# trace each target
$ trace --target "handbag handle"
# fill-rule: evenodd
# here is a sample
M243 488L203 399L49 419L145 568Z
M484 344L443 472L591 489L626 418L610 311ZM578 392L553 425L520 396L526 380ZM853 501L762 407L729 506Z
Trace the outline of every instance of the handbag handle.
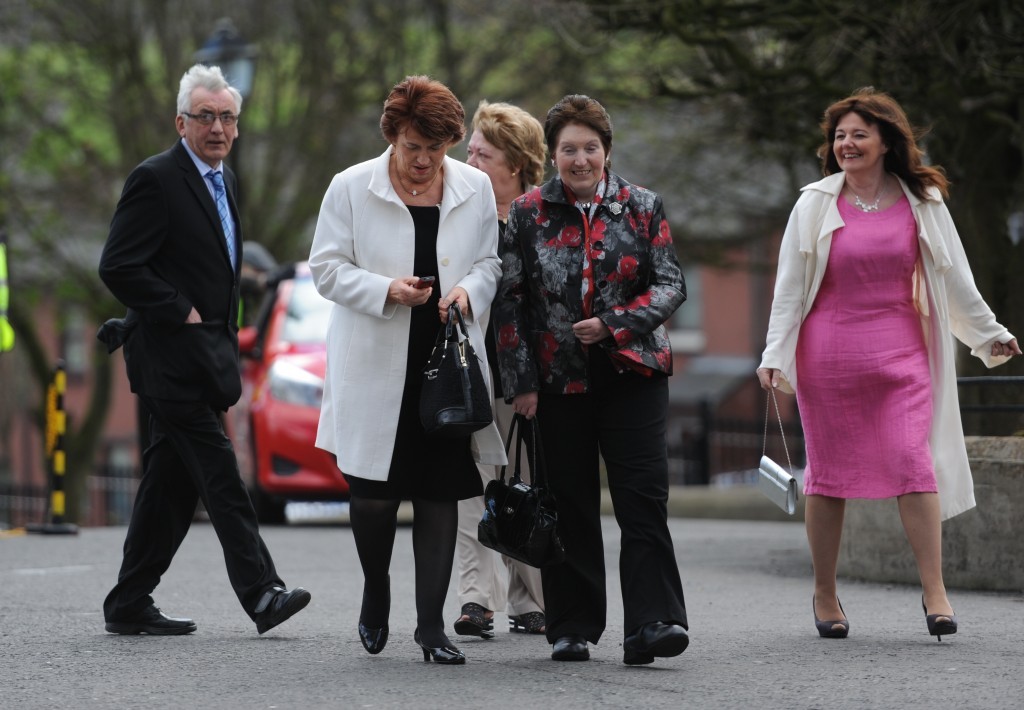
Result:
M771 389L769 392L771 403L774 403L782 441L788 465L791 473L793 469L785 439L781 417L775 394L775 390ZM762 456L766 456L767 432L770 400L766 396L766 410L763 439Z
M526 437L523 428L529 424L530 428L527 457L531 472L531 486L544 488L544 464L541 456L537 456L540 436L536 416L531 420L527 420L525 416L515 413L510 424L505 445L506 458L510 451L513 434L516 434L516 450L514 471L510 479L510 483L521 482L521 454L523 441ZM502 466L499 479L504 482L506 466Z
M468 340L468 333L463 316L457 302L454 302L448 306L448 318L445 330L445 339L451 342L454 330L456 323L464 338Z
M438 348L449 343L465 343L470 352L475 352L470 341L467 328L462 314L457 302L450 304L448 311L448 319L444 328L439 328L431 354L428 360L428 366ZM441 357L442 363L447 355L447 349L443 349ZM460 340L456 329L456 324L464 337ZM465 351L461 352L465 357ZM432 372L436 373L436 367Z

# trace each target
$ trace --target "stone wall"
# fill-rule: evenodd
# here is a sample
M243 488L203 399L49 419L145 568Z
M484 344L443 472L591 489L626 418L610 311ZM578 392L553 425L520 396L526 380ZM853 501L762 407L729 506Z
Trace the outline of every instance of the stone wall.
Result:
M1024 591L1024 437L967 437L967 446L974 480L977 508L943 522L943 561L945 584L951 588L1000 591ZM852 500L848 503L838 572L840 576L883 582L919 584L916 566L899 518L896 500L879 501Z

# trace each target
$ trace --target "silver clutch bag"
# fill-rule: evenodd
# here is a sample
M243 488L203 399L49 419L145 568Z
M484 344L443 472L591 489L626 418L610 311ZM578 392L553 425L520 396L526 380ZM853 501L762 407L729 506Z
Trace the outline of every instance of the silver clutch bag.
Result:
M774 390L770 390L770 397L775 406L780 432L790 471L788 472L766 455L767 433L769 407L766 399L766 409L762 455L759 466L758 479L758 488L768 499L788 514L793 515L796 510L798 496L796 478L791 474L792 466L785 442L781 419Z
M788 514L792 515L795 513L798 495L796 479L767 455L763 455L760 461L758 479L758 489L770 500Z

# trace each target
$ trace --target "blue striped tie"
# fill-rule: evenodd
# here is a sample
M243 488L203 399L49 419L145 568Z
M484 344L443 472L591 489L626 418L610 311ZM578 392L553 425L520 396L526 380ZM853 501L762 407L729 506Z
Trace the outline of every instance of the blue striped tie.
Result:
M230 260L233 268L236 264L236 256L234 234L234 225L227 199L222 173L218 171L211 170L205 176L212 181L217 210L224 232Z

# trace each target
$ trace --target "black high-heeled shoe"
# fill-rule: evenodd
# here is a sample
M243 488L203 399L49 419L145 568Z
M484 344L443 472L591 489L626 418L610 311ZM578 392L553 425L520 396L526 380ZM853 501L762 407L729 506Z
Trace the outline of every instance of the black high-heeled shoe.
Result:
M358 624L358 631L362 644L368 653L375 655L380 653L384 648L387 642L389 634L389 628L386 622L381 628L371 628L364 624L361 618ZM390 575L387 576L387 588L386 601L387 609L385 615L385 619L390 609ZM366 593L364 585L363 602L363 609L367 607L366 600Z
M388 624L378 629L369 628L361 622L358 623L358 631L362 644L368 653L375 655L380 653L384 648L387 642L389 634Z
M924 611L929 634L936 637L940 644L942 635L951 635L957 633L958 627L957 618L955 613L951 615L943 614L929 614L922 594L922 607Z
M445 645L438 647L429 647L421 642L418 627L414 633L414 640L420 647L423 653L424 662L428 662L432 660L436 663L441 664L465 664L466 658L462 651L452 645Z
M821 638L847 638L849 632L850 626L848 619L822 621L817 616L816 612L814 595L812 593L812 612L814 616L815 625ZM845 614L840 601L837 599L840 609Z

